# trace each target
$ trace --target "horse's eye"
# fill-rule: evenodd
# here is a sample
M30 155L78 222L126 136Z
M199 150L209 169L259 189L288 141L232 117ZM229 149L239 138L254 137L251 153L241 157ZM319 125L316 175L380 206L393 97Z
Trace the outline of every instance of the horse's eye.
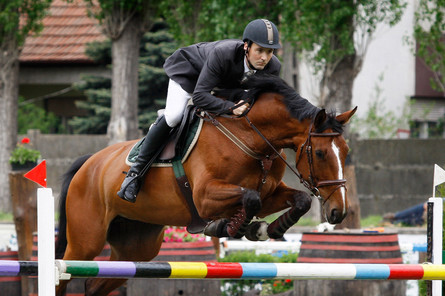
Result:
M317 158L322 159L324 159L324 152L321 150L317 150L316 149L315 154L317 157Z

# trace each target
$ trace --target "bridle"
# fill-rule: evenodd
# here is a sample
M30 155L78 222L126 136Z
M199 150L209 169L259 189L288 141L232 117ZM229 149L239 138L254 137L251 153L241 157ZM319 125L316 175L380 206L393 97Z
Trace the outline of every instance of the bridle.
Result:
M316 196L320 199L321 198L320 193L318 188L323 187L332 186L336 186L331 192L328 196L323 202L323 204L328 201L335 191L343 187L346 191L346 179L328 180L316 181L314 177L314 166L312 148L312 143L311 141L312 137L337 137L342 134L337 132L323 133L312 132L313 122L312 122L309 128L308 135L305 142L301 145L299 151L300 151L298 159L296 162L296 167L297 167L302 158L304 152L306 152L308 161L309 168L309 172L308 181L304 180L301 174L296 175L299 177L301 183L307 188ZM298 148L293 149L298 153Z
M240 116L245 118L249 125L263 140L273 151L274 155L261 156L252 151L251 149L235 136L214 117L207 112L205 112L198 117L210 122L227 137L238 146L241 150L252 158L260 160L263 168L263 177L262 182L264 185L268 170L272 167L272 162L275 158L279 157L298 178L303 185L315 196L319 199L323 201L323 205L329 200L333 193L342 187L346 189L346 179L328 180L316 181L314 173L314 165L312 153L312 137L337 137L342 134L337 132L323 133L312 132L313 124L313 120L311 123L306 140L299 148L295 147L294 149L297 153L299 150L299 156L296 162L296 168L301 160L304 152L306 152L308 160L309 172L308 180L305 180L301 174L289 164L282 155L282 148L279 152L248 118L246 112ZM319 187L335 186L335 187L324 201L320 194ZM265 171L265 165L264 164L267 160L267 171Z

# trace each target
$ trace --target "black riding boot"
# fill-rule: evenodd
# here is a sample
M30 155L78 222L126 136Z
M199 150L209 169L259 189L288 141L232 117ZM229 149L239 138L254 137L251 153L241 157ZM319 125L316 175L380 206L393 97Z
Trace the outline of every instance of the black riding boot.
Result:
M147 164L155 155L161 145L165 143L172 128L166 124L165 116L160 116L150 129L146 136L136 161L130 168L121 186L120 191L116 194L123 199L133 203L136 201L136 197L140 189L142 181L142 177L141 172Z

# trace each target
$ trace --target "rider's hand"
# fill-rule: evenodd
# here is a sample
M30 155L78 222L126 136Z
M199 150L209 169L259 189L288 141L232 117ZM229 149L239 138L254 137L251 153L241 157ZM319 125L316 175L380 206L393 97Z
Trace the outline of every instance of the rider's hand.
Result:
M246 103L242 105L232 111L233 114L237 116L239 116L243 114L243 112L245 112L249 106L249 105L250 104ZM237 102L236 105L242 104L245 101L241 100Z

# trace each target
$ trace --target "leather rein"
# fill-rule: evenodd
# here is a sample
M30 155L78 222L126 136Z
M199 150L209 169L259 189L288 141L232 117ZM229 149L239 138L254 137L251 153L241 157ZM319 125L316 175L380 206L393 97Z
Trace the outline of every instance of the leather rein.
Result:
M315 181L314 172L314 165L312 153L312 148L311 137L336 137L342 135L338 132L324 133L317 133L312 131L313 122L311 123L306 141L301 145L299 150L297 147L293 148L297 152L299 151L299 156L295 166L297 167L302 158L304 151L307 154L309 169L310 167L308 180L305 180L301 174L289 164L282 155L283 149L277 150L249 119L246 114L247 112L240 116L245 118L250 126L263 140L272 150L275 154L271 155L260 155L255 152L234 135L213 116L204 110L202 113L197 112L198 117L210 122L228 138L233 142L247 155L255 159L260 160L263 173L262 174L262 178L258 186L257 191L260 192L263 184L266 182L266 178L272 166L273 160L279 157L298 178L305 187L310 190L313 195L322 200L318 187L336 186L326 199L324 200L323 205L331 197L336 190L342 187L346 189L345 185L346 179Z

